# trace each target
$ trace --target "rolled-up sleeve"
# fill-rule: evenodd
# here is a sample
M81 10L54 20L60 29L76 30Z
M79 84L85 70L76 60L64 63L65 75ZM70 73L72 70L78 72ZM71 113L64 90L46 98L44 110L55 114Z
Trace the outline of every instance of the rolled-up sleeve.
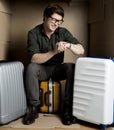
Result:
M37 40L37 36L36 36L35 32L29 31L28 34L27 47L28 54L31 58L32 56L32 55L39 52L39 45Z
M65 39L65 41L73 44L78 44L80 42L71 34L70 30L69 32L66 28L63 28L62 36L63 35L65 36L63 36Z

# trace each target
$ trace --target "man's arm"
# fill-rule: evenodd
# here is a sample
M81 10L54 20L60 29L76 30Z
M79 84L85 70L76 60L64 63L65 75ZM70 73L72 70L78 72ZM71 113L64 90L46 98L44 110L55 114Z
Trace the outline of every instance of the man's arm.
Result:
M84 49L82 45L80 44L74 44L62 41L57 43L59 53L60 52L67 50L65 49L70 49L71 50L73 54L77 55L81 55L84 54Z
M55 50L47 52L48 53L37 53L33 54L32 58L31 59L32 64L33 63L37 63L41 64L44 63L50 59L55 55L58 53L59 53L66 50L66 49L70 49L71 50L73 54L77 55L81 55L84 54L84 49L82 45L80 44L75 44L69 43L62 41L60 43L59 41L56 45L56 46Z
M84 49L82 45L80 44L73 44L71 42L69 46L71 46L67 49L70 49L73 53L77 55L81 55L84 54Z
M55 55L59 52L58 51L56 47L55 50L47 52L48 53L37 53L33 54L32 58L31 59L32 64L33 63L37 63L40 64L44 63L50 59Z

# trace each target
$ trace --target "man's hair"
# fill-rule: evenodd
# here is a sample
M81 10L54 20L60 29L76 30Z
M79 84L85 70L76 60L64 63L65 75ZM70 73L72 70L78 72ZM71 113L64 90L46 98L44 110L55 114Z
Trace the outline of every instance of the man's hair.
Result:
M56 13L62 16L63 19L64 17L64 11L62 7L57 4L51 4L47 6L44 11L43 16L43 18L44 16L43 21L46 16L47 18L52 16L55 12Z

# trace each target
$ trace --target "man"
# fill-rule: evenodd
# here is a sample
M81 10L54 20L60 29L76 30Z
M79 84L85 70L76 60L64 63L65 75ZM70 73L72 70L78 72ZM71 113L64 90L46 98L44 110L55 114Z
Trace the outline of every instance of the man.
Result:
M72 115L72 105L73 91L74 71L74 66L76 66L72 63L63 63L64 53L65 50L68 49L76 55L80 55L84 53L84 50L81 44L79 44L78 40L72 36L72 35L67 29L60 27L59 27L63 22L64 15L64 11L63 8L56 4L52 4L48 6L47 6L45 10L44 9L43 19L43 23L30 30L28 34L28 53L30 57L31 61L31 62L28 66L26 72L26 81L27 99L29 104L28 111L24 118L23 119L23 123L27 125L32 124L38 116L38 109L40 104L39 97L39 81L46 80L47 80L51 77L54 80L65 80L66 78L65 94L63 106L63 110L61 118L64 125L69 125L75 123L76 123L76 119L77 118Z

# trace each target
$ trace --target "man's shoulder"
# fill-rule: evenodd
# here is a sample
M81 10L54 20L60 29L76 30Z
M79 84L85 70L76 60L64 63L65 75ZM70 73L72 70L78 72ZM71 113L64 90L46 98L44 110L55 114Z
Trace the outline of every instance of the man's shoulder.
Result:
M31 32L36 32L41 30L42 28L42 24L40 24L36 26L30 30L28 31Z
M58 27L59 30L68 30L64 27Z
M58 29L60 33L62 33L69 32L67 28L63 27L59 27Z

